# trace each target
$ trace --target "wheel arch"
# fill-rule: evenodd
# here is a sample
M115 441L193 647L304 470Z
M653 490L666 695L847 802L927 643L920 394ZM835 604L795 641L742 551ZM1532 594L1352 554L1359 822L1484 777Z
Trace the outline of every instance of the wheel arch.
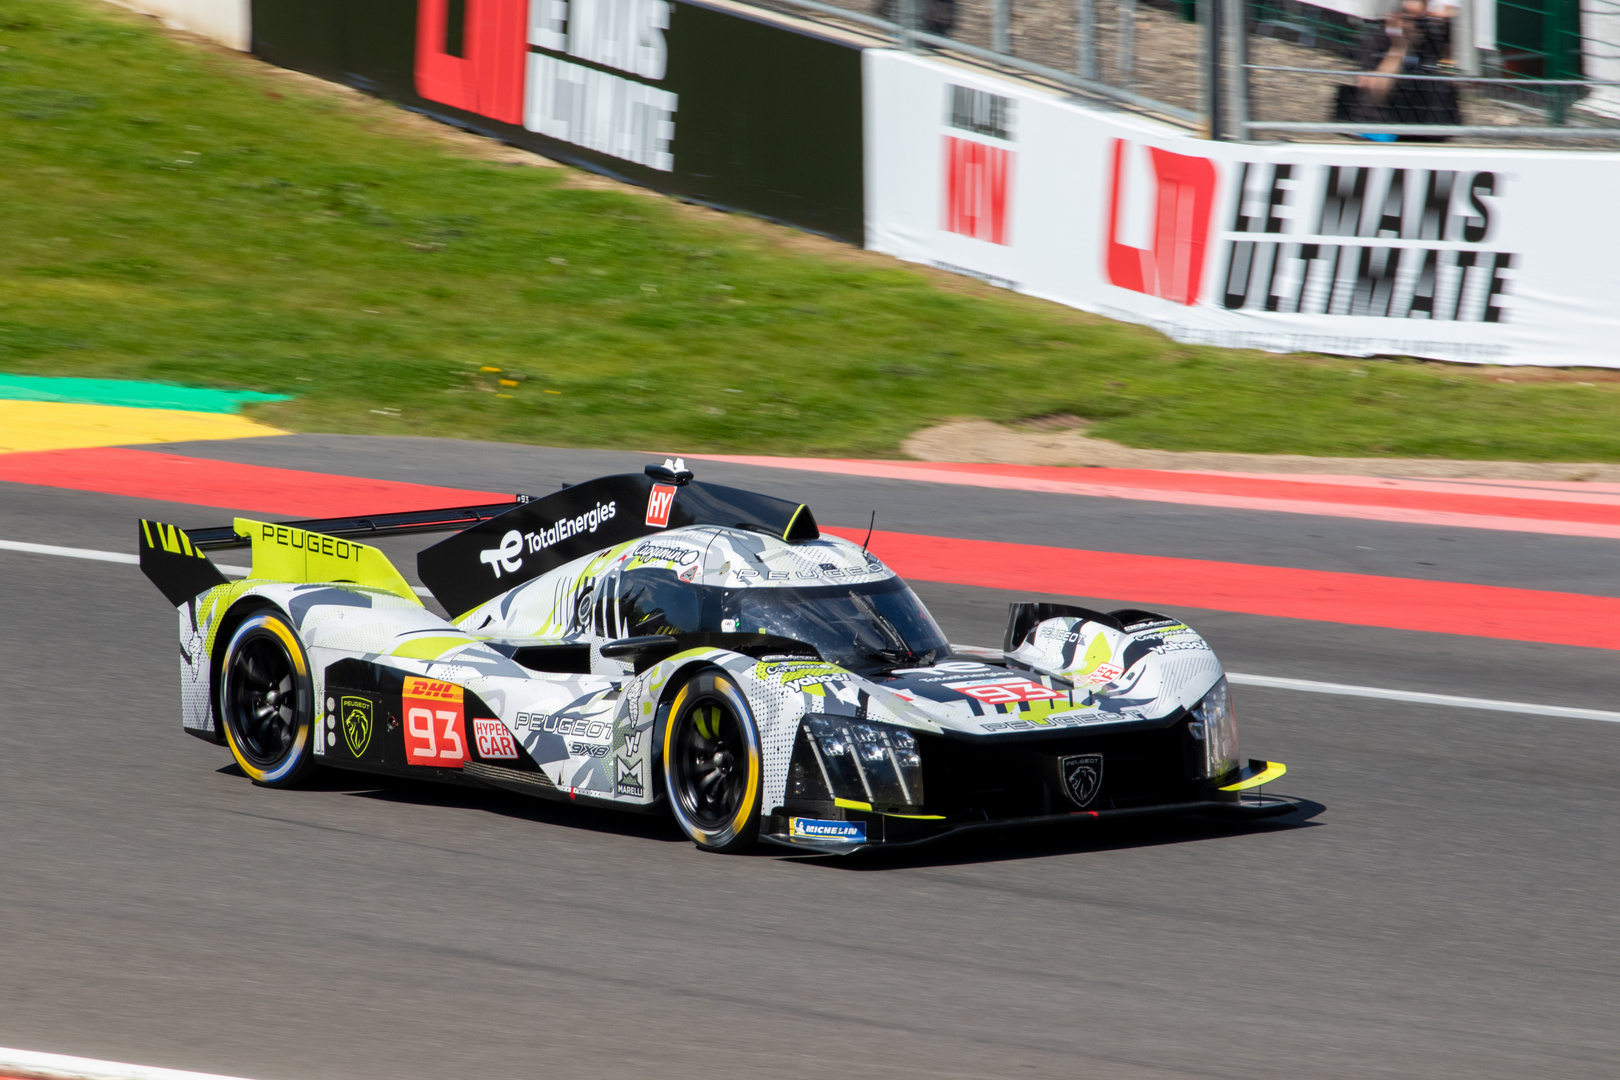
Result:
M716 671L731 675L726 669L709 657L693 656L684 660L675 668L655 691L654 725L652 731L654 754L650 763L661 778L663 762L663 744L667 723L675 702L683 688L694 679L706 671Z
M239 626L257 612L268 610L278 613L292 625L290 618L282 607L266 597L250 594L235 600L220 617L215 626L209 648L208 706L213 730L213 741L220 745L227 745L223 717L218 714L219 686L224 652Z

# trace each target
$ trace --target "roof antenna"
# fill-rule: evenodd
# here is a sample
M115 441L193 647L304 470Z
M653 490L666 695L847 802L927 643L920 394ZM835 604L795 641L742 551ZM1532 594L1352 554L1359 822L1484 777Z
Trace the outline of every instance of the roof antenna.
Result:
M872 512L871 520L869 523L869 529L863 544L863 554L866 553L875 523L875 508Z

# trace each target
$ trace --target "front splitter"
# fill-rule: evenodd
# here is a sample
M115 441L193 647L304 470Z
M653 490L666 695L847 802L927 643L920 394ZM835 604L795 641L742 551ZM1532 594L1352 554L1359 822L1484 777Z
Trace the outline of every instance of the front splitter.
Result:
M1207 800L1140 807L1100 810L1087 810L1012 818L947 823L903 838L858 842L826 841L761 833L762 840L808 854L845 855L865 850L894 850L921 846L968 833L1039 826L1091 823L1141 817L1193 814L1244 820L1279 816L1298 810L1300 801L1288 797L1244 792L1236 801Z

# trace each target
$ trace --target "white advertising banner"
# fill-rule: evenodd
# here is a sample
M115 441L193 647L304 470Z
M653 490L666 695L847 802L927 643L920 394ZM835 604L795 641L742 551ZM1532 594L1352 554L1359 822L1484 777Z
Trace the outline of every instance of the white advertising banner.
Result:
M1247 145L1199 140L1152 121L1092 110L1043 92L931 59L888 49L864 52L867 245L874 250L952 270L1112 318L1150 325L1179 341L1275 351L1410 355L1455 361L1620 367L1620 153L1458 149L1433 144Z

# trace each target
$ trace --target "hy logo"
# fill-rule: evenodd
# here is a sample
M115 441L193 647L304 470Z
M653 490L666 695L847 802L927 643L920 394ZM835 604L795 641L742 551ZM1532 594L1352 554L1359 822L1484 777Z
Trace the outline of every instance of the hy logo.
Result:
M346 744L355 758L363 757L374 729L373 704L368 698L345 696L340 699L340 716Z
M650 491L645 524L658 528L667 528L671 512L677 489L673 485L655 484Z
M521 568L522 562L520 556L523 546L523 536L519 530L511 530L504 535L498 547L480 551L480 562L490 565L497 579L500 579L503 567L507 573L514 573Z

